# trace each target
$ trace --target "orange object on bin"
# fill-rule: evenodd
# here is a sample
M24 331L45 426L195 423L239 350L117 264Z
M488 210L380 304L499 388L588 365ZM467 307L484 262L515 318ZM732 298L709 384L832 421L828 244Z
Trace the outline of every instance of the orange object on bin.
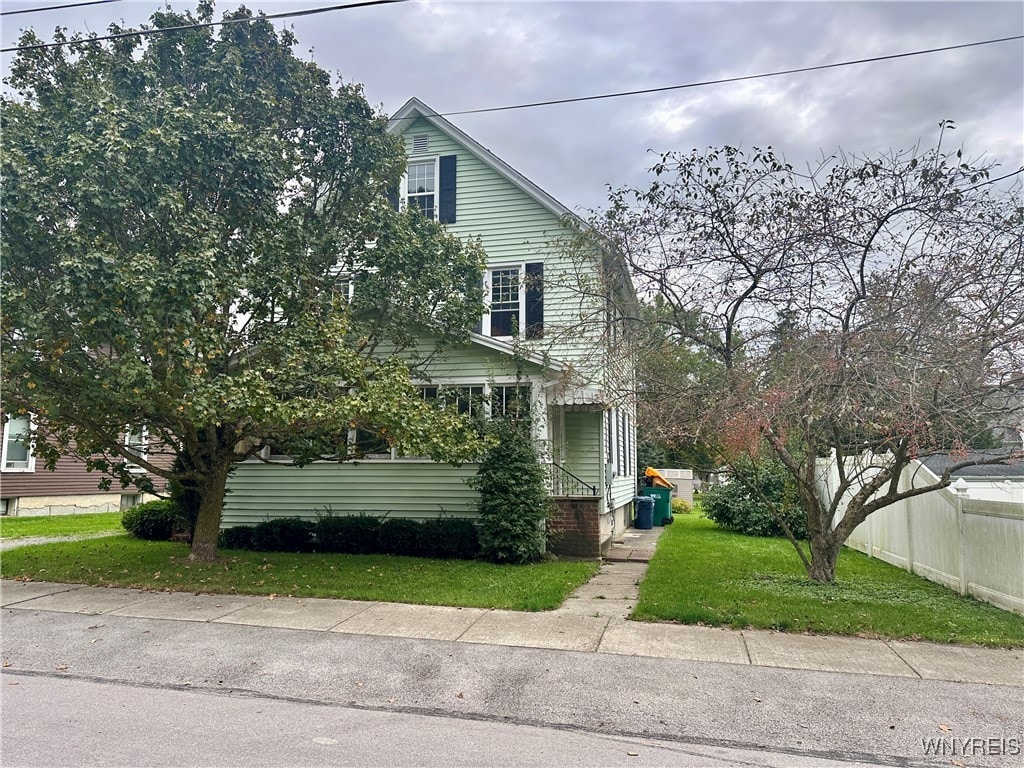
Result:
M645 470L645 476L652 479L652 487L673 488L674 486L655 469L652 467L647 467Z

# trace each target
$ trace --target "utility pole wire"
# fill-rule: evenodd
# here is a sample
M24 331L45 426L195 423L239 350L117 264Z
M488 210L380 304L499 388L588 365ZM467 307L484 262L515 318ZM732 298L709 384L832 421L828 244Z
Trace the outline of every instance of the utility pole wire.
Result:
M1009 37L874 57L848 61L741 76L653 88L519 104L504 106L437 113L426 116L443 117L485 113L606 99L663 92L794 74L922 55L1006 42L1024 39L1023 35Z
M271 14L242 18L228 19L216 22L208 22L170 27L135 30L108 35L24 46L18 46L0 49L0 53L38 50L110 40L164 33L222 26L232 24L308 16L340 10L407 2L410 0L365 0L355 3Z
M121 0L88 0L85 2L74 3L68 4L25 9L6 11L0 12L0 16L6 16L41 12L54 10L71 9L87 6L121 2Z

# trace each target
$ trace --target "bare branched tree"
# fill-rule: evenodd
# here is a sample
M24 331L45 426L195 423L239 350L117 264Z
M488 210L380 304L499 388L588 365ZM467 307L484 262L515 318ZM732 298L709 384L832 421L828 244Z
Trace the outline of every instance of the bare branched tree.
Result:
M642 297L659 309L651 317L683 350L710 356L717 364L697 369L690 381L661 381L647 393L665 396L647 404L660 412L659 427L666 440L707 440L727 459L768 449L786 466L796 482L808 522L809 543L790 537L813 579L831 583L842 544L870 514L892 503L949 485L955 471L968 465L1022 460L1019 444L1002 446L992 433L1002 427L1020 433L1024 403L1024 222L1019 180L1000 186L986 163L943 148L940 144L871 158L839 153L801 174L768 150L719 149L661 156L648 190L619 190L594 226L628 257ZM955 459L935 482L926 481L922 472L909 481L905 472L914 460L939 452ZM833 462L839 486L828 490L820 481L824 462ZM980 455L970 449L980 446L997 448ZM942 134L954 127L944 120Z

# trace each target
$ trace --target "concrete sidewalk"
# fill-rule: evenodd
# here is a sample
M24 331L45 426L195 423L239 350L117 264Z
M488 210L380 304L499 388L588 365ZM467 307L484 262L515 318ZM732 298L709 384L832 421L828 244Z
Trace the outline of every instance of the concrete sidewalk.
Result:
M645 563L605 562L599 574L554 612L538 613L341 600L154 592L53 583L3 581L0 585L0 602L6 611L51 611L168 620L235 624L393 637L415 638L624 655L965 682L1024 687L1024 650L1006 650L856 638L800 635L758 630L735 631L708 627L633 622L625 619L632 607Z

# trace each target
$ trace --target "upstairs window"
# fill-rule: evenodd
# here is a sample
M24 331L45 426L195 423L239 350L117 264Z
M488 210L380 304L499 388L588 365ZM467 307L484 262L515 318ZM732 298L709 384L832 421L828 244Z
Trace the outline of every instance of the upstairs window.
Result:
M0 464L5 471L33 472L35 459L28 441L31 434L31 416L27 415L11 416L5 420L3 435L2 457Z
M528 339L538 339L543 337L544 318L543 295L543 263L537 262L509 267L496 268L489 271L486 294L489 305L489 312L481 326L482 334L498 338L506 338L523 335Z
M432 160L411 162L408 167L406 202L410 208L417 209L430 219L434 219L437 206L436 191L436 162Z
M418 159L409 162L404 183L404 205L419 211L429 218L434 219L443 224L456 223L456 199L457 155L446 155L422 160ZM391 190L388 195L393 207L398 209L401 197L396 190Z
M495 269L490 272L490 335L496 337L511 337L519 334L521 313L521 289L520 271L518 267L509 269Z

